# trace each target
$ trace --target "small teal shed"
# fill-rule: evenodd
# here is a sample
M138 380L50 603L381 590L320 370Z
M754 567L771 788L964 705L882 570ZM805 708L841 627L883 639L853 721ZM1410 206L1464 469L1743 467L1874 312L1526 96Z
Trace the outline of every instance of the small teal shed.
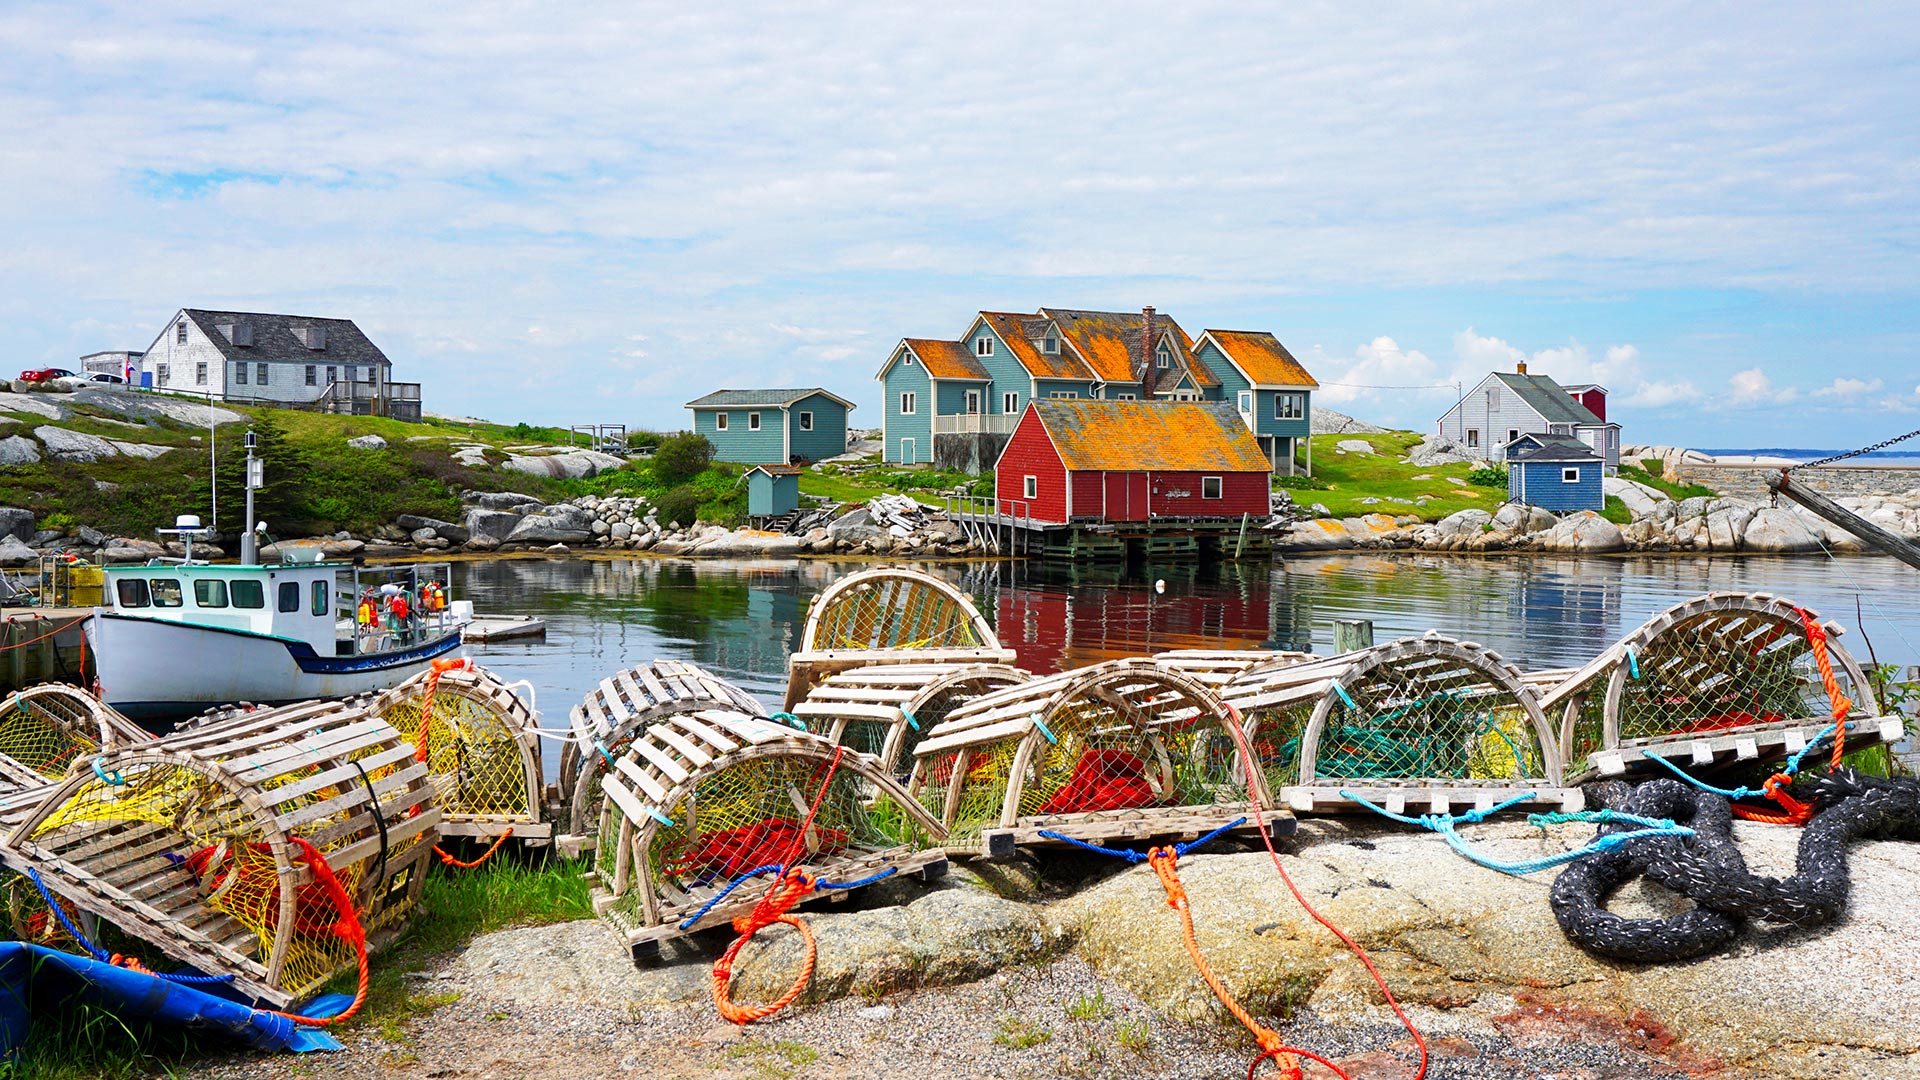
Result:
M757 521L778 517L796 510L799 505L799 468L790 465L762 464L749 469L746 474L748 489L748 516Z
M848 446L847 421L854 404L820 388L793 389L719 390L686 404L694 412L694 432L703 436L715 447L715 460L744 464L786 464L815 462L845 454Z
M1575 440L1570 443L1554 441L1508 449L1509 501L1560 513L1588 510L1597 512L1603 509L1605 500L1602 482L1605 460L1591 448Z

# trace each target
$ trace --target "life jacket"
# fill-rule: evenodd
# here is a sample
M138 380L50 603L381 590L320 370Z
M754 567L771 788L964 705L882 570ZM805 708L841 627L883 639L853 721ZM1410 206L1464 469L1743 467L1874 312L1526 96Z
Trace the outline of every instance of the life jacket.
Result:
M444 588L437 582L430 582L423 587L421 597L423 610L430 612L438 612L444 610L446 605Z
M389 604L389 610L396 619L404 620L410 617L411 607L405 591L392 595Z
M366 593L361 597L357 610L357 620L360 625L365 626L373 625L377 618L377 609L371 593Z

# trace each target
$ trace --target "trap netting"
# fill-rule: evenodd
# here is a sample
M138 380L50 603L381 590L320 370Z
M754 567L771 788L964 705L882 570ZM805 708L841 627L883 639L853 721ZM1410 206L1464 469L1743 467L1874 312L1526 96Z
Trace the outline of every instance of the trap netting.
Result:
M1151 657L1154 663L1200 682L1218 692L1240 675L1253 668L1302 663L1319 659L1315 654L1292 651L1274 651L1258 649L1231 650L1188 649L1162 652Z
M0 889L6 902L8 938L14 940L70 952L81 952L81 948L52 911L46 896L23 874L8 870L0 872ZM54 790L55 785L44 781L34 786L14 789L0 794L0 838L10 835ZM55 898L67 922L80 927L84 933L96 936L97 920L55 893Z
M1560 757L1535 693L1522 682L1519 672L1486 647L1429 634L1313 662L1262 666L1240 674L1222 690L1225 701L1240 711L1266 781L1295 812L1353 809L1359 806L1341 793L1347 790L1400 812L1413 803L1441 812L1458 803L1485 807L1531 788L1541 801L1577 809L1579 793L1563 786Z
M221 725L101 754L91 768L71 774L15 824L0 847L0 862L17 874L33 871L62 899L178 961L212 974L232 974L237 991L282 1009L314 993L332 974L355 965L361 936L377 944L393 933L415 905L439 818L424 766L413 760L413 748L387 723L347 704L314 702L255 713ZM344 891L344 911L333 886Z
M816 685L805 699L795 705L792 712L814 732L851 749L877 757L888 775L905 776L914 748L928 732L962 704L995 690L1032 680L1032 674L1011 666L988 664L935 664L931 665L884 665L843 671Z
M515 839L541 843L551 836L552 826L543 819L543 787L538 736L539 718L514 690L489 671L465 659L436 662L428 669L374 698L366 708L392 725L415 745L416 759L426 765L442 811L441 836L497 837L510 832Z
M601 779L613 760L625 752L636 733L668 716L717 709L764 717L764 707L746 691L692 663L675 660L658 660L614 673L601 681L569 714L571 740L563 745L558 766L562 800L570 809L570 828L575 837L587 837L597 828L602 804Z
M150 741L153 736L87 691L67 684L45 683L14 693L0 709L0 784L31 786L66 775L78 763L83 764L99 751Z
M595 907L635 945L724 922L751 909L774 879L769 872L736 885L743 874L765 867L798 866L822 881L844 884L945 863L942 853L929 847L944 837L944 829L881 770L876 759L838 747L817 736L746 713L717 709L666 716L637 735L602 781L605 795L595 856Z
M1547 711L1557 717L1572 779L1620 775L1633 768L1660 769L1644 759L1649 752L1701 767L1733 760L1775 760L1800 750L1835 721L1811 634L1820 633L1838 691L1849 703L1848 747L1898 740L1904 727L1898 716L1880 716L1864 671L1837 639L1845 631L1837 624L1821 622L1817 613L1768 594L1723 592L1703 595L1672 606L1625 636L1590 663L1565 674L1542 698Z
M1274 811L1263 777L1246 769L1219 698L1202 684L1146 660L1113 661L1010 686L971 700L952 712L915 747L916 760L908 790L948 826L948 849L1008 854L1015 845L1050 842L1043 830L1089 841L1205 833L1243 815L1249 829L1286 814Z
M1012 663L1013 651L1002 648L992 628L967 594L933 575L914 569L880 568L856 573L835 581L810 601L799 650L790 657L787 710L806 697L818 681L849 668L882 664L944 662L973 663Z

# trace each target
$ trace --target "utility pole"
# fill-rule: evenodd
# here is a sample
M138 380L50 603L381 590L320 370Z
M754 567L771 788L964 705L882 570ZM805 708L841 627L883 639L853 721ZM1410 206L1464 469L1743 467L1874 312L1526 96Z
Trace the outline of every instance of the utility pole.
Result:
M257 564L257 544L254 529L254 492L263 487L264 471L264 462L253 455L258 441L255 433L250 427L243 438L247 455L245 465L245 513L241 538L240 562L243 566Z

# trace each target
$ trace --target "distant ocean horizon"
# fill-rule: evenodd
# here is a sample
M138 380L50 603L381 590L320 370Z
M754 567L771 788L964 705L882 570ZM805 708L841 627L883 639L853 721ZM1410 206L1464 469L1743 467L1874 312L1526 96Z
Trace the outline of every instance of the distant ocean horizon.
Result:
M1779 458L1797 461L1809 461L1845 452L1838 449L1817 449L1774 447L1756 448L1695 448L1703 453L1715 456L1750 456ZM1857 463L1871 463L1891 465L1920 465L1920 451L1897 451L1889 450L1859 456L1850 460Z

